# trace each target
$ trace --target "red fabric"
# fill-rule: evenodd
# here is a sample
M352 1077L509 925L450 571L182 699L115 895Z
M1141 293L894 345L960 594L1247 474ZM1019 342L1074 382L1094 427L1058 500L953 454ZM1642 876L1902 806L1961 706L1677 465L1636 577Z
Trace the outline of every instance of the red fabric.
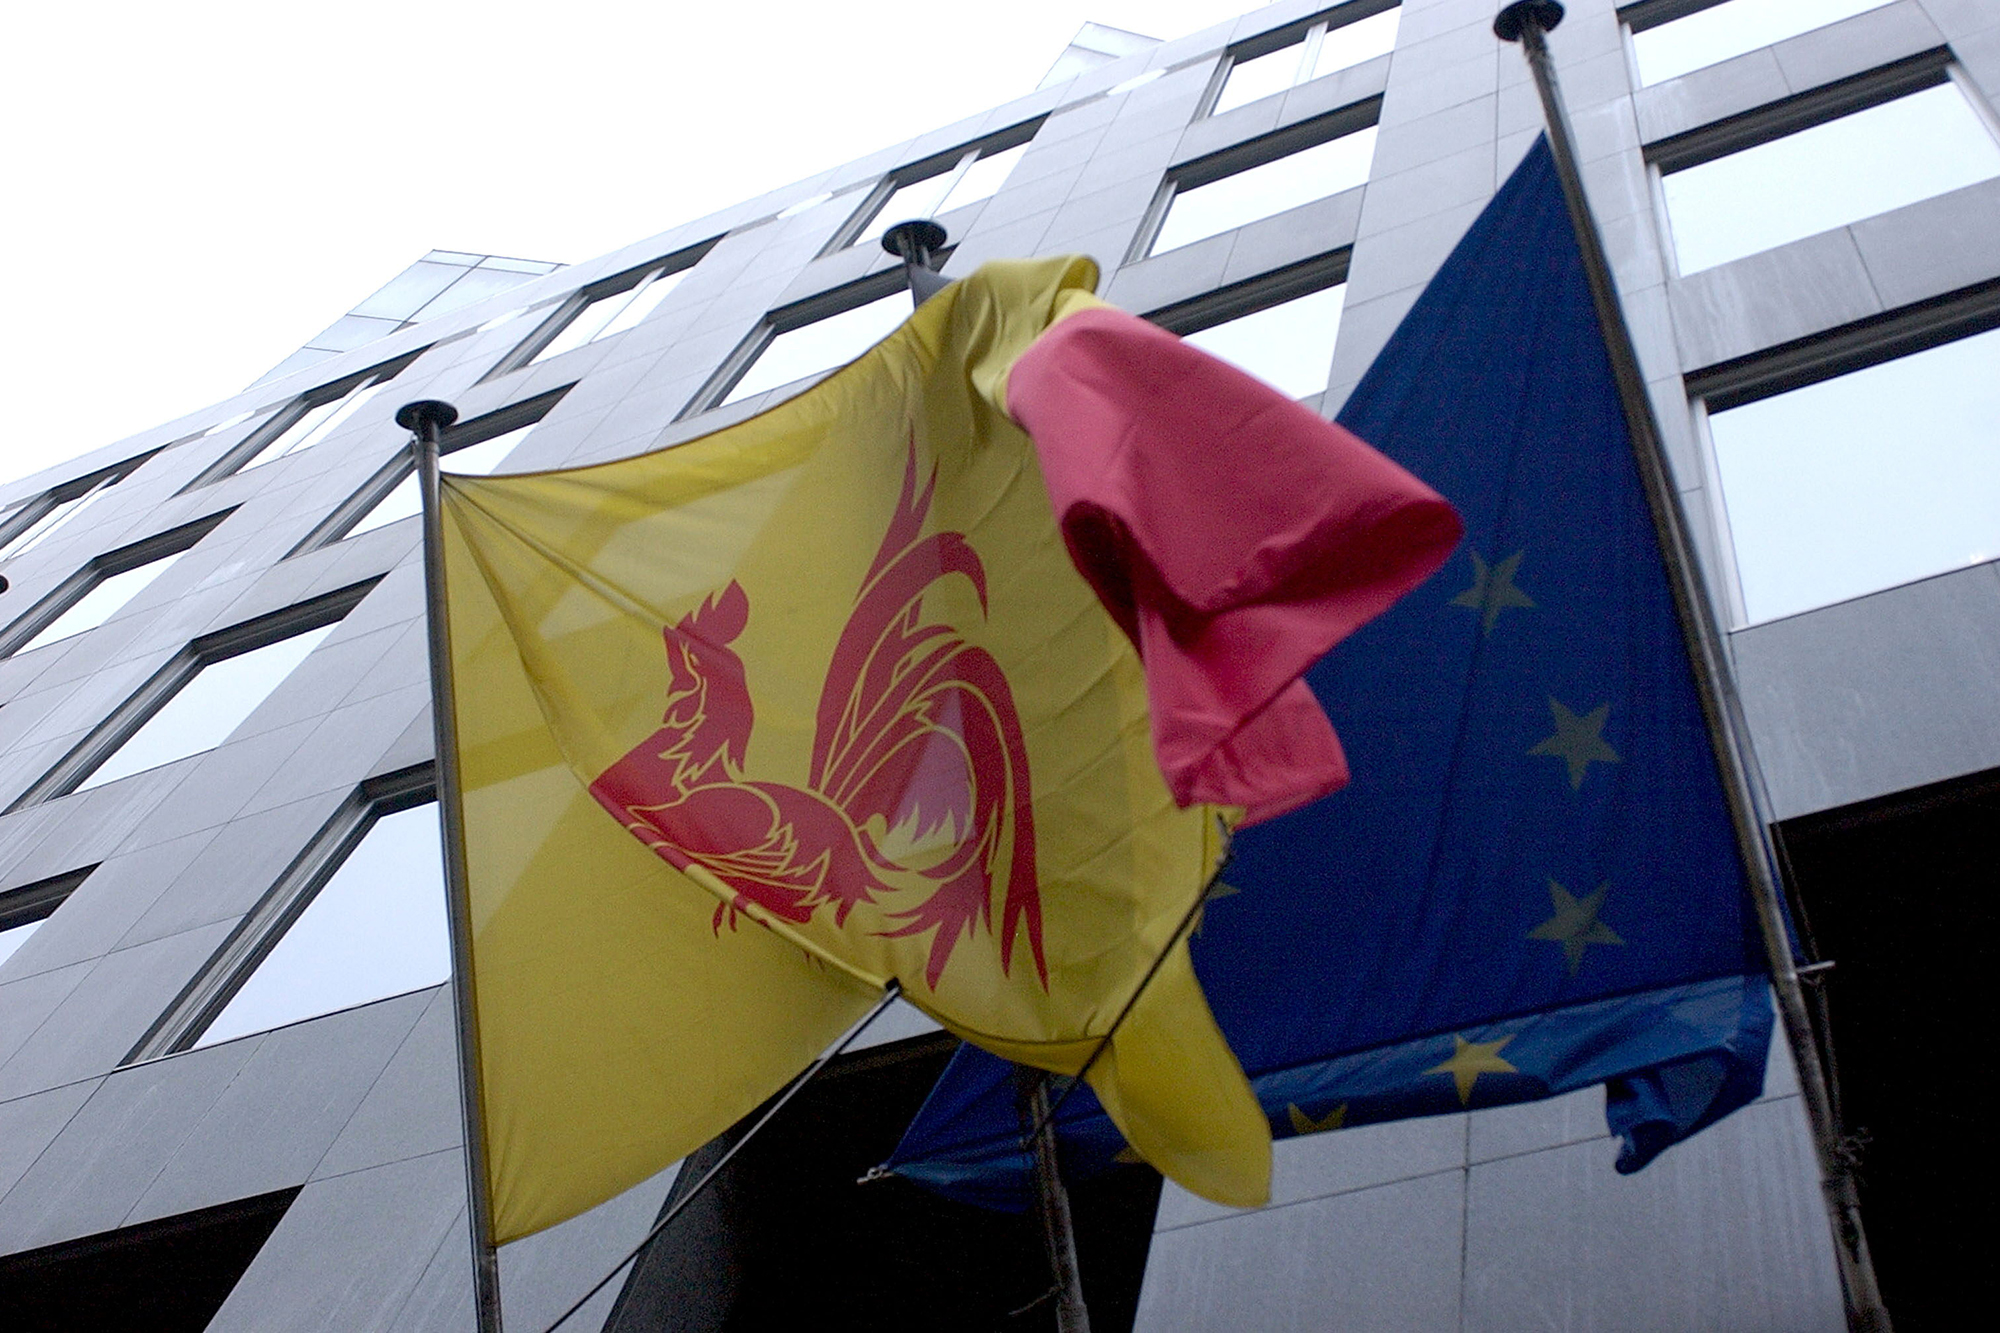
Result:
M1095 307L1058 322L1013 365L1008 382L1008 413L1032 436L1072 560L1138 647L1147 678L1156 756L1178 802L1246 806L1248 823L1268 819L1345 786L1348 774L1338 738L1301 675L1325 652L1440 567L1462 534L1460 517L1442 497L1364 442L1262 382L1138 318Z

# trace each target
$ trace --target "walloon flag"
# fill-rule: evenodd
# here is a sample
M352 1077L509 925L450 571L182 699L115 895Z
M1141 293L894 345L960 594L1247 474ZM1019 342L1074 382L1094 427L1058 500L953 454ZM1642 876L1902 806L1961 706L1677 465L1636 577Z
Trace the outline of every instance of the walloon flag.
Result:
M1228 824L1307 804L1345 779L1339 743L1299 673L1443 562L1459 537L1458 518L1434 492L1338 427L1092 296L1094 264L1059 259L992 264L932 297L889 339L789 402L702 438L628 459L554 472L442 479L439 525L471 949L470 988L494 1243L558 1223L663 1169L758 1106L873 1004L887 984L957 1034L1017 1061L1077 1073L1161 955L1166 961L1089 1076L1129 1143L1171 1177L1216 1200L1250 1205L1267 1196L1271 1140L1247 1082L1216 1028L1175 930L1210 878ZM1247 457L1270 461L1234 512L1212 510L1213 483Z
M1707 731L1575 239L1546 142L1537 143L1452 253L1349 399L1338 420L1438 489L1465 516L1467 541L1442 572L1316 665L1306 678L1343 737L1356 777L1348 789L1235 836L1232 861L1204 907L1191 952L1211 1006L1277 1136L1530 1100L1601 1083L1624 1172L1759 1095L1772 1026L1763 955ZM988 1053L962 1048L890 1160L895 1172L973 1201L1018 1207L1029 1177L1008 1070ZM1086 1088L1077 1090L1059 1122L1064 1169L1088 1173L1126 1152Z

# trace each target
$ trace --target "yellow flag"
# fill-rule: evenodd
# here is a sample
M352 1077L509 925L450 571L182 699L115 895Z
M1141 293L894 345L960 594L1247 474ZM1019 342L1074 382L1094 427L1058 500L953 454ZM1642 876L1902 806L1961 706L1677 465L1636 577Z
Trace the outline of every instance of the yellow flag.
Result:
M471 975L496 1243L569 1218L669 1165L768 1097L872 1004L892 977L908 1000L955 1033L1013 1060L1074 1074L1102 1038L1212 873L1225 811L1176 808L1154 759L1140 662L1066 554L1030 440L1003 412L1007 368L1055 318L1090 301L1094 265L1075 259L991 264L932 299L886 341L807 392L757 417L677 447L590 468L443 480L443 561L473 940ZM1213 1021L1179 943L1090 1078L1139 1154L1200 1194L1235 1205L1260 1204L1269 1192L1269 1129Z

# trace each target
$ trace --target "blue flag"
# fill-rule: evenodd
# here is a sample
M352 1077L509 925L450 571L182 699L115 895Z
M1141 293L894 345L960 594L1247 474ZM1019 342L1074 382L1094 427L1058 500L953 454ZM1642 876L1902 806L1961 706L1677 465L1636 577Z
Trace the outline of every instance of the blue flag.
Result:
M1315 666L1307 679L1343 738L1355 778L1348 790L1241 833L1192 937L1194 962L1217 1018L1279 1136L1525 1101L1604 1083L1610 1129L1624 1140L1616 1168L1628 1172L1760 1094L1772 1023L1760 937L1699 698L1574 235L1546 141L1539 142L1473 225L1355 390L1339 421L1444 494L1466 519L1467 542L1440 573ZM1029 1179L1009 1065L968 1047L959 1051L889 1162L897 1174L992 1207L1021 1207ZM1065 1170L1088 1173L1127 1151L1086 1087L1077 1089L1059 1119Z

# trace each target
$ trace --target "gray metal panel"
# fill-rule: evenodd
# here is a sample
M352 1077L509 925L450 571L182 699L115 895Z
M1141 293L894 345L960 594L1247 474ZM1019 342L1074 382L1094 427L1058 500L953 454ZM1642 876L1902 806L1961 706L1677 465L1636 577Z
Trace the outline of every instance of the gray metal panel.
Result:
M457 1054L451 997L448 988L440 987L428 993L423 1013L353 1112L311 1173L317 1179L456 1148L462 1141L456 1068Z
M0 1099L105 1072L124 1057L225 937L228 927L217 924L114 952L94 964L79 964L89 971L4 1065L0 1065Z
M316 1021L295 1024L266 1034L219 1098L192 1128L177 1150L160 1165L156 1177L130 1213L128 1222L168 1216L304 1183L411 1030L429 994L421 993L360 1006Z
M1993 682L2000 679L2000 569L1985 565L1925 580L1739 632L1731 640L1745 707L1778 819L1837 806L2000 765L2000 710L1995 709Z
M1459 1168L1466 1163L1468 1123L1480 1118L1454 1115L1426 1117L1287 1139L1275 1143L1271 1207L1285 1206ZM1162 1231L1246 1213L1206 1201L1168 1182L1163 1188L1156 1226Z
M1472 1168L1466 1212L1465 1260L1467 1275L1464 1330L1626 1330L1831 1333L1846 1328L1809 1138L1795 1098L1748 1107L1630 1177L1614 1173L1602 1143L1584 1143L1492 1161Z
M469 1279L470 1260L463 1222L463 1167L455 1149L315 1182L301 1192L209 1326L209 1333L375 1333L396 1328L433 1261L448 1266L454 1251Z
M1231 1328L1270 1333L1316 1333L1332 1327L1353 1333L1456 1333L1459 1327L1461 1224L1465 1206L1463 1171L1451 1171L1155 1234L1135 1328L1138 1333L1179 1333Z
M30 1169L103 1081L91 1079L0 1103L0 1207L4 1207L6 1196Z
M0 1203L0 1253L14 1252L120 1227L167 1158L177 1150L255 1051L257 1038L118 1072L102 1082Z

